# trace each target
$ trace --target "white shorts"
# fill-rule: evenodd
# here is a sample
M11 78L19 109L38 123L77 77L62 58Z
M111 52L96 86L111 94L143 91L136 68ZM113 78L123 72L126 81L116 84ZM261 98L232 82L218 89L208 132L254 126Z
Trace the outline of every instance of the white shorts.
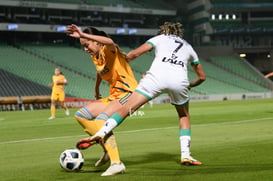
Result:
M168 94L170 98L171 104L178 105L183 105L188 102L189 102L189 91L187 87L188 87L189 83L187 82L185 83L177 81L177 79L164 78L161 79L156 77L150 73L147 73L141 80L136 89L137 90L135 91L140 93L149 99L152 99L158 96L163 93L167 93Z

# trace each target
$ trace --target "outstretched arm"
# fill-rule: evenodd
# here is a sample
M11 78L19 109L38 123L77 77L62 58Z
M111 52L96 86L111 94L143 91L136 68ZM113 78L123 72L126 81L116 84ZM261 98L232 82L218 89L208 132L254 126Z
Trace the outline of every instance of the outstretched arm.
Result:
M89 34L82 32L82 30L76 25L72 24L72 25L67 26L67 31L72 32L69 34L67 34L68 36L76 38L85 38L91 40L96 41L104 45L113 45L114 43L112 39L104 36L95 35Z
M264 78L268 78L272 76L273 76L273 72L269 73L264 76Z
M129 62L140 56L153 48L151 44L145 43L143 44L139 47L129 52L126 57L127 61Z

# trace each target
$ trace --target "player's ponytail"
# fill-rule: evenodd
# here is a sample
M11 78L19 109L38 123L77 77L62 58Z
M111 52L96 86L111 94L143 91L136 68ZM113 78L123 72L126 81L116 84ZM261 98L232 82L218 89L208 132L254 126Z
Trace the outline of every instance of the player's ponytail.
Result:
M127 54L122 50L120 48L117 44L114 45L116 46L118 53L119 51L119 55L125 59L127 59L126 56L127 58Z

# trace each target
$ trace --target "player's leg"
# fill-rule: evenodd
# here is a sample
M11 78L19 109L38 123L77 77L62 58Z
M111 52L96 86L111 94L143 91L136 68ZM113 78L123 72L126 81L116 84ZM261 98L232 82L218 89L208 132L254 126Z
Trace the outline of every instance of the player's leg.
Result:
M116 100L112 102L108 106L104 112L108 114L108 115L112 115L113 114L110 119L104 120L108 122L106 122L100 131L104 129L105 125L107 128L107 124L115 125L122 122L120 122L122 117L124 118L131 113L132 113L136 110L142 105L148 101L148 99L137 92L136 95L132 97L131 104L128 98L130 97L131 93L124 97L119 100ZM119 160L119 155L116 146L112 132L112 131L109 130L108 134L104 135L105 144L104 144L106 149L109 150L113 150L111 162L111 163L110 167L100 176L108 176L117 174L125 172L125 167L123 163ZM100 119L97 119L101 116L96 117L96 121ZM123 103L126 108L125 107L123 111Z
M52 93L51 98L51 104L50 108L51 116L47 119L51 120L55 119L56 109L56 102L58 98L58 96L56 94Z
M60 107L64 109L65 111L65 113L68 117L70 114L69 110L64 102L65 98L65 93L63 92L59 94L59 101Z
M147 74L140 82L138 86L134 92L133 93L129 93L123 97L119 100L119 104L121 105L115 112L105 123L101 129L91 138L95 138L97 136L102 138L109 133L116 127L121 124L126 117L130 114L137 110L140 107L153 98L157 96L161 92L160 83L156 80L154 76L150 74Z
M113 132L110 132L106 137L104 140L104 147L108 154L111 162L111 164L117 164L121 163L121 162L118 149L117 143L114 135ZM103 126L105 122L109 117L109 115L112 115L106 110L103 111L105 112L100 113L96 118L94 122L95 122L97 126L95 131L96 131L93 135L95 135L97 131L98 131L99 131L102 126ZM102 163L101 164L99 160L95 165L95 166L99 166L103 164ZM109 104L106 109L109 107L111 107L111 104Z
M50 120L55 119L56 109L56 101L55 100L51 100L51 106L50 107L51 115L48 119Z
M189 113L189 104L187 101L185 104L181 105L176 105L175 107L179 117L180 126L179 133L180 142L181 150L181 163L185 165L201 165L202 163L198 161L191 157L190 152L191 134L190 116Z
M101 111L105 109L107 105L103 103L103 102L99 100L96 100L91 103L80 109L74 115L76 119L83 128L86 133L92 136L93 135L97 132L98 128L104 123L97 122L94 122L94 119L99 115Z
M111 165L116 164L121 164L121 162L117 145L115 137L112 131L105 137L104 142L104 146L107 151L111 161ZM120 107L119 100L117 99L113 101L108 105L107 105L106 109L104 109L102 113L101 113L96 117L95 122L98 123L99 126L96 132L99 131L99 130L109 118L109 115L111 115ZM98 165L99 163L95 164Z
M129 94L128 94L122 98L118 101L119 106L115 106L115 112L105 123L101 129L97 132L95 136L104 137L108 134L116 127L122 123L123 121L127 116L135 111L144 104L150 100L145 96L138 92L134 92Z
M80 109L75 113L74 117L83 128L85 132L91 136L95 134L101 125L103 125L103 123L99 122L100 121L96 122L94 120L98 115L101 111L101 110L105 109L107 105L101 101L99 100L95 100L95 101ZM107 151L105 148L106 147L102 147L104 150L104 152L100 159L96 162L95 166L99 166L104 164L108 162L109 159ZM90 146L89 142L88 144L83 145L82 149L85 149L89 147ZM80 139L79 143L81 141Z
M91 103L85 107L76 112L75 117L80 124L84 129L84 131L88 133L91 137L93 135L101 128L104 123L109 117L107 113L105 112L101 112L101 111L106 109L109 105L107 105L103 102L100 100L98 100ZM104 164L110 159L112 164L113 163L121 163L120 159L117 144L114 136L111 132L106 140L105 138L105 144L103 145L104 151L104 153L100 159L96 162L95 166L100 166ZM87 147L91 146L87 144L86 147ZM94 121L94 120L96 116L96 121Z

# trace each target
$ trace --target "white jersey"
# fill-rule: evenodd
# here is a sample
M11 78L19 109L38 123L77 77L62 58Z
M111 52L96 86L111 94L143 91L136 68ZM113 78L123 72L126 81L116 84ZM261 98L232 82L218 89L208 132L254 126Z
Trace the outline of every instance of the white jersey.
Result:
M159 35L150 39L146 42L152 45L155 50L155 57L151 66L145 77L140 81L139 85L136 90L138 92L144 95L148 98L151 99L157 96L162 93L168 93L171 99L171 102L176 105L182 105L188 101L189 101L188 90L187 88L189 84L187 68L188 63L194 64L198 64L199 60L197 55L190 44L183 39L177 36L173 35Z
M198 63L198 57L196 53L188 42L181 38L177 36L171 35L159 35L150 39L146 42L152 45L155 50L155 57L151 66L149 72L153 74L157 77L162 77L163 76L167 78L174 78L178 81L179 80L186 84L188 83L188 79L187 66L188 62L193 63Z

